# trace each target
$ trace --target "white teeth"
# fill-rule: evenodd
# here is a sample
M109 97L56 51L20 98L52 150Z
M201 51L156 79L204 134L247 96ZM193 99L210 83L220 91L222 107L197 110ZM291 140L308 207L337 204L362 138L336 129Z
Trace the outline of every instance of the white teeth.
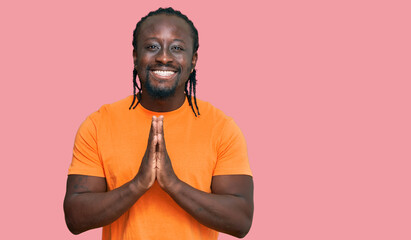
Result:
M155 74L160 76L167 77L172 75L173 73L174 75L174 71L166 71L157 70L153 71Z

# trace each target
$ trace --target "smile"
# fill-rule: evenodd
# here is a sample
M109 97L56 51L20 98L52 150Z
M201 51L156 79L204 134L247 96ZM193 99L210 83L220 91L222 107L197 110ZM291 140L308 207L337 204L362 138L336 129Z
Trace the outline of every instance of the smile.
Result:
M177 73L173 71L161 70L153 70L155 71L151 71L154 76L158 78L167 79L171 78Z

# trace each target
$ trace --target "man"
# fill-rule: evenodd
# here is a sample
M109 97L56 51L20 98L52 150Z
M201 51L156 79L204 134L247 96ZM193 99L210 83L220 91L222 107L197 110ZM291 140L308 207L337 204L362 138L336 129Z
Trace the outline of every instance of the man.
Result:
M249 166L244 138L234 121L206 102L198 101L195 96L197 51L198 47L198 33L192 22L183 14L170 8L164 9L160 8L139 20L133 35L134 83L134 94L126 99L104 106L98 111L89 116L80 127L76 136L72 163L69 170L64 208L67 226L73 234L78 234L93 228L103 227L103 239L217 239L218 231L227 233L237 237L244 237L250 229L253 215L253 182ZM136 80L137 74L140 81L140 88Z

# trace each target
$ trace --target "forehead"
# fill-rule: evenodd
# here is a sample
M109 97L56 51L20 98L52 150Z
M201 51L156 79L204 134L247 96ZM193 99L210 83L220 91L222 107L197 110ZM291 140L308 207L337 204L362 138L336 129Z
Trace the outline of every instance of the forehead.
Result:
M152 16L146 19L142 24L139 31L138 39L143 40L146 38L157 37L162 37L173 36L177 38L182 38L185 40L192 41L191 33L191 29L189 25L186 21L181 18L177 16L161 14L159 15Z

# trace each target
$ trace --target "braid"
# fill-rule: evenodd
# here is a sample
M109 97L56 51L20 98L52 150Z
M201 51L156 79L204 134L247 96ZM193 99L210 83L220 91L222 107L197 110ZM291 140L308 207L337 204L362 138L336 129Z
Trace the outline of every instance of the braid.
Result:
M197 104L196 95L196 85L197 81L196 76L196 71L195 68L191 74L190 73L189 81L192 82L193 89L194 95L194 101L198 115L200 115L199 109Z
M141 87L138 86L136 79L137 75L137 71L135 67L133 70L133 99L132 103L129 108L129 111L131 108L135 109L140 102L141 98ZM133 106L135 102L136 98L138 100L134 107ZM136 94L136 89L138 89L138 94Z
M168 8L160 8L155 11L150 12L149 14L141 18L133 32L133 37L132 44L134 49L137 50L137 42L139 31L143 22L149 17L152 16L163 14L167 15L171 15L179 17L186 21L189 25L191 29L193 40L193 55L196 53L199 47L199 43L198 32L193 23L188 17L179 11L170 7ZM193 71L190 75L188 80L186 83L186 87L185 91L187 98L189 104L195 116L200 115L199 110L197 103L196 96L196 71L194 68ZM137 75L137 71L134 67L133 74L133 100L131 105L129 109L135 109L140 102L141 96L141 87L138 86L136 80ZM194 101L197 112L194 109L192 102L192 96L194 92ZM187 87L189 81L189 92ZM136 88L138 89L138 93L136 93ZM134 106L137 98L138 101Z
M189 105L194 113L197 118L197 115L195 111L194 110L192 103L192 81L190 80L191 78L191 73L189 79L186 83L185 86L185 91ZM187 88L187 87L189 83L189 88Z
M197 114L199 115L200 115L197 103L196 96L196 81L197 83L196 76L196 70L194 69L192 73L191 73L187 82L186 83L185 87L185 91L189 105L191 108L196 117L197 117ZM194 109L192 102L192 98L194 99L194 103L197 110L197 113L196 112ZM194 91L194 98L192 95Z

